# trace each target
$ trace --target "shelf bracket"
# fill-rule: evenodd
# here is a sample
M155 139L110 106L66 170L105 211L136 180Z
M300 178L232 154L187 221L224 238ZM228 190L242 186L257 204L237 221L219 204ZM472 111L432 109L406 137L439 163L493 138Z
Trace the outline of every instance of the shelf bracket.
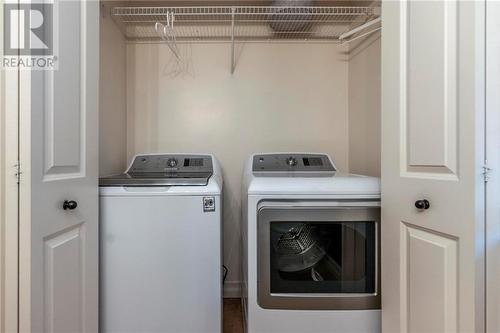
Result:
M231 74L233 74L235 69L235 21L235 12L236 8L234 7L235 6L231 7Z

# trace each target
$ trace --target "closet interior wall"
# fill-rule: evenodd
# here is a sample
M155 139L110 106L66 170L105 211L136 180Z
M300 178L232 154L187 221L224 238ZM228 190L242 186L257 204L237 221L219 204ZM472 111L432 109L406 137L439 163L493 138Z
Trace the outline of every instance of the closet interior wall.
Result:
M101 7L100 34L100 66L99 99L99 172L100 176L104 176L123 172L128 162L127 158L126 149L127 138L126 87L127 80L126 73L126 42L123 35L109 15L109 8Z
M179 45L189 65L187 70L177 75L172 72L173 57L167 46L160 43L126 43L111 18L102 14L101 31L101 97L100 109L101 175L123 172L127 162L134 154L144 152L213 152L222 164L224 180L224 262L229 269L225 290L225 297L239 296L240 278L240 226L241 180L243 163L253 152L306 151L330 153L341 172L355 171L373 175L379 175L379 130L371 128L378 126L380 109L376 96L380 89L379 69L380 65L379 40L359 47L356 54L350 53L348 46L331 43L254 43L236 44L236 72L230 73L230 45L226 43L195 43Z
M348 78L349 106L348 110L349 124L349 169L351 173L380 177L381 135L381 74L380 70L381 56L381 37L379 32L368 38L350 45L349 58L349 73Z

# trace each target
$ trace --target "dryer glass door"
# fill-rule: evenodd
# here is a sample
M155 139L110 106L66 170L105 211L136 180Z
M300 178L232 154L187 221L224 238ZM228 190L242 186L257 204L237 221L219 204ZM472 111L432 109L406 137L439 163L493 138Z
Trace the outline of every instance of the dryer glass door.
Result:
M312 207L293 206L285 208L268 206L259 209L259 304L266 308L326 309L358 309L377 308L379 304L378 267L378 248L379 208L358 206Z

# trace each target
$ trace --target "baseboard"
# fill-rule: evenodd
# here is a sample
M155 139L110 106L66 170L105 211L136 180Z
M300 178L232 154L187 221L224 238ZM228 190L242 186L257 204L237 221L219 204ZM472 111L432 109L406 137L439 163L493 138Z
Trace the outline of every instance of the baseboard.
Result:
M226 281L223 286L223 297L226 298L240 298L241 296L241 282L239 281Z

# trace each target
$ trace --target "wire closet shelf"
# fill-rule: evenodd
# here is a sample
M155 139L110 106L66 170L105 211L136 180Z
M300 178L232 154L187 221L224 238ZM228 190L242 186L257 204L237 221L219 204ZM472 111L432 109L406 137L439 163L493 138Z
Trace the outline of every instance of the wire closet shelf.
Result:
M279 41L283 40L335 42L342 41L340 37L348 31L380 17L380 7L318 7L308 6L304 7L294 6L233 6L229 7L219 6L210 7L113 7L111 14L128 41L156 41L161 40L155 27L156 23L162 23L175 21L175 26L172 25L172 33L175 37L176 42L213 41Z

